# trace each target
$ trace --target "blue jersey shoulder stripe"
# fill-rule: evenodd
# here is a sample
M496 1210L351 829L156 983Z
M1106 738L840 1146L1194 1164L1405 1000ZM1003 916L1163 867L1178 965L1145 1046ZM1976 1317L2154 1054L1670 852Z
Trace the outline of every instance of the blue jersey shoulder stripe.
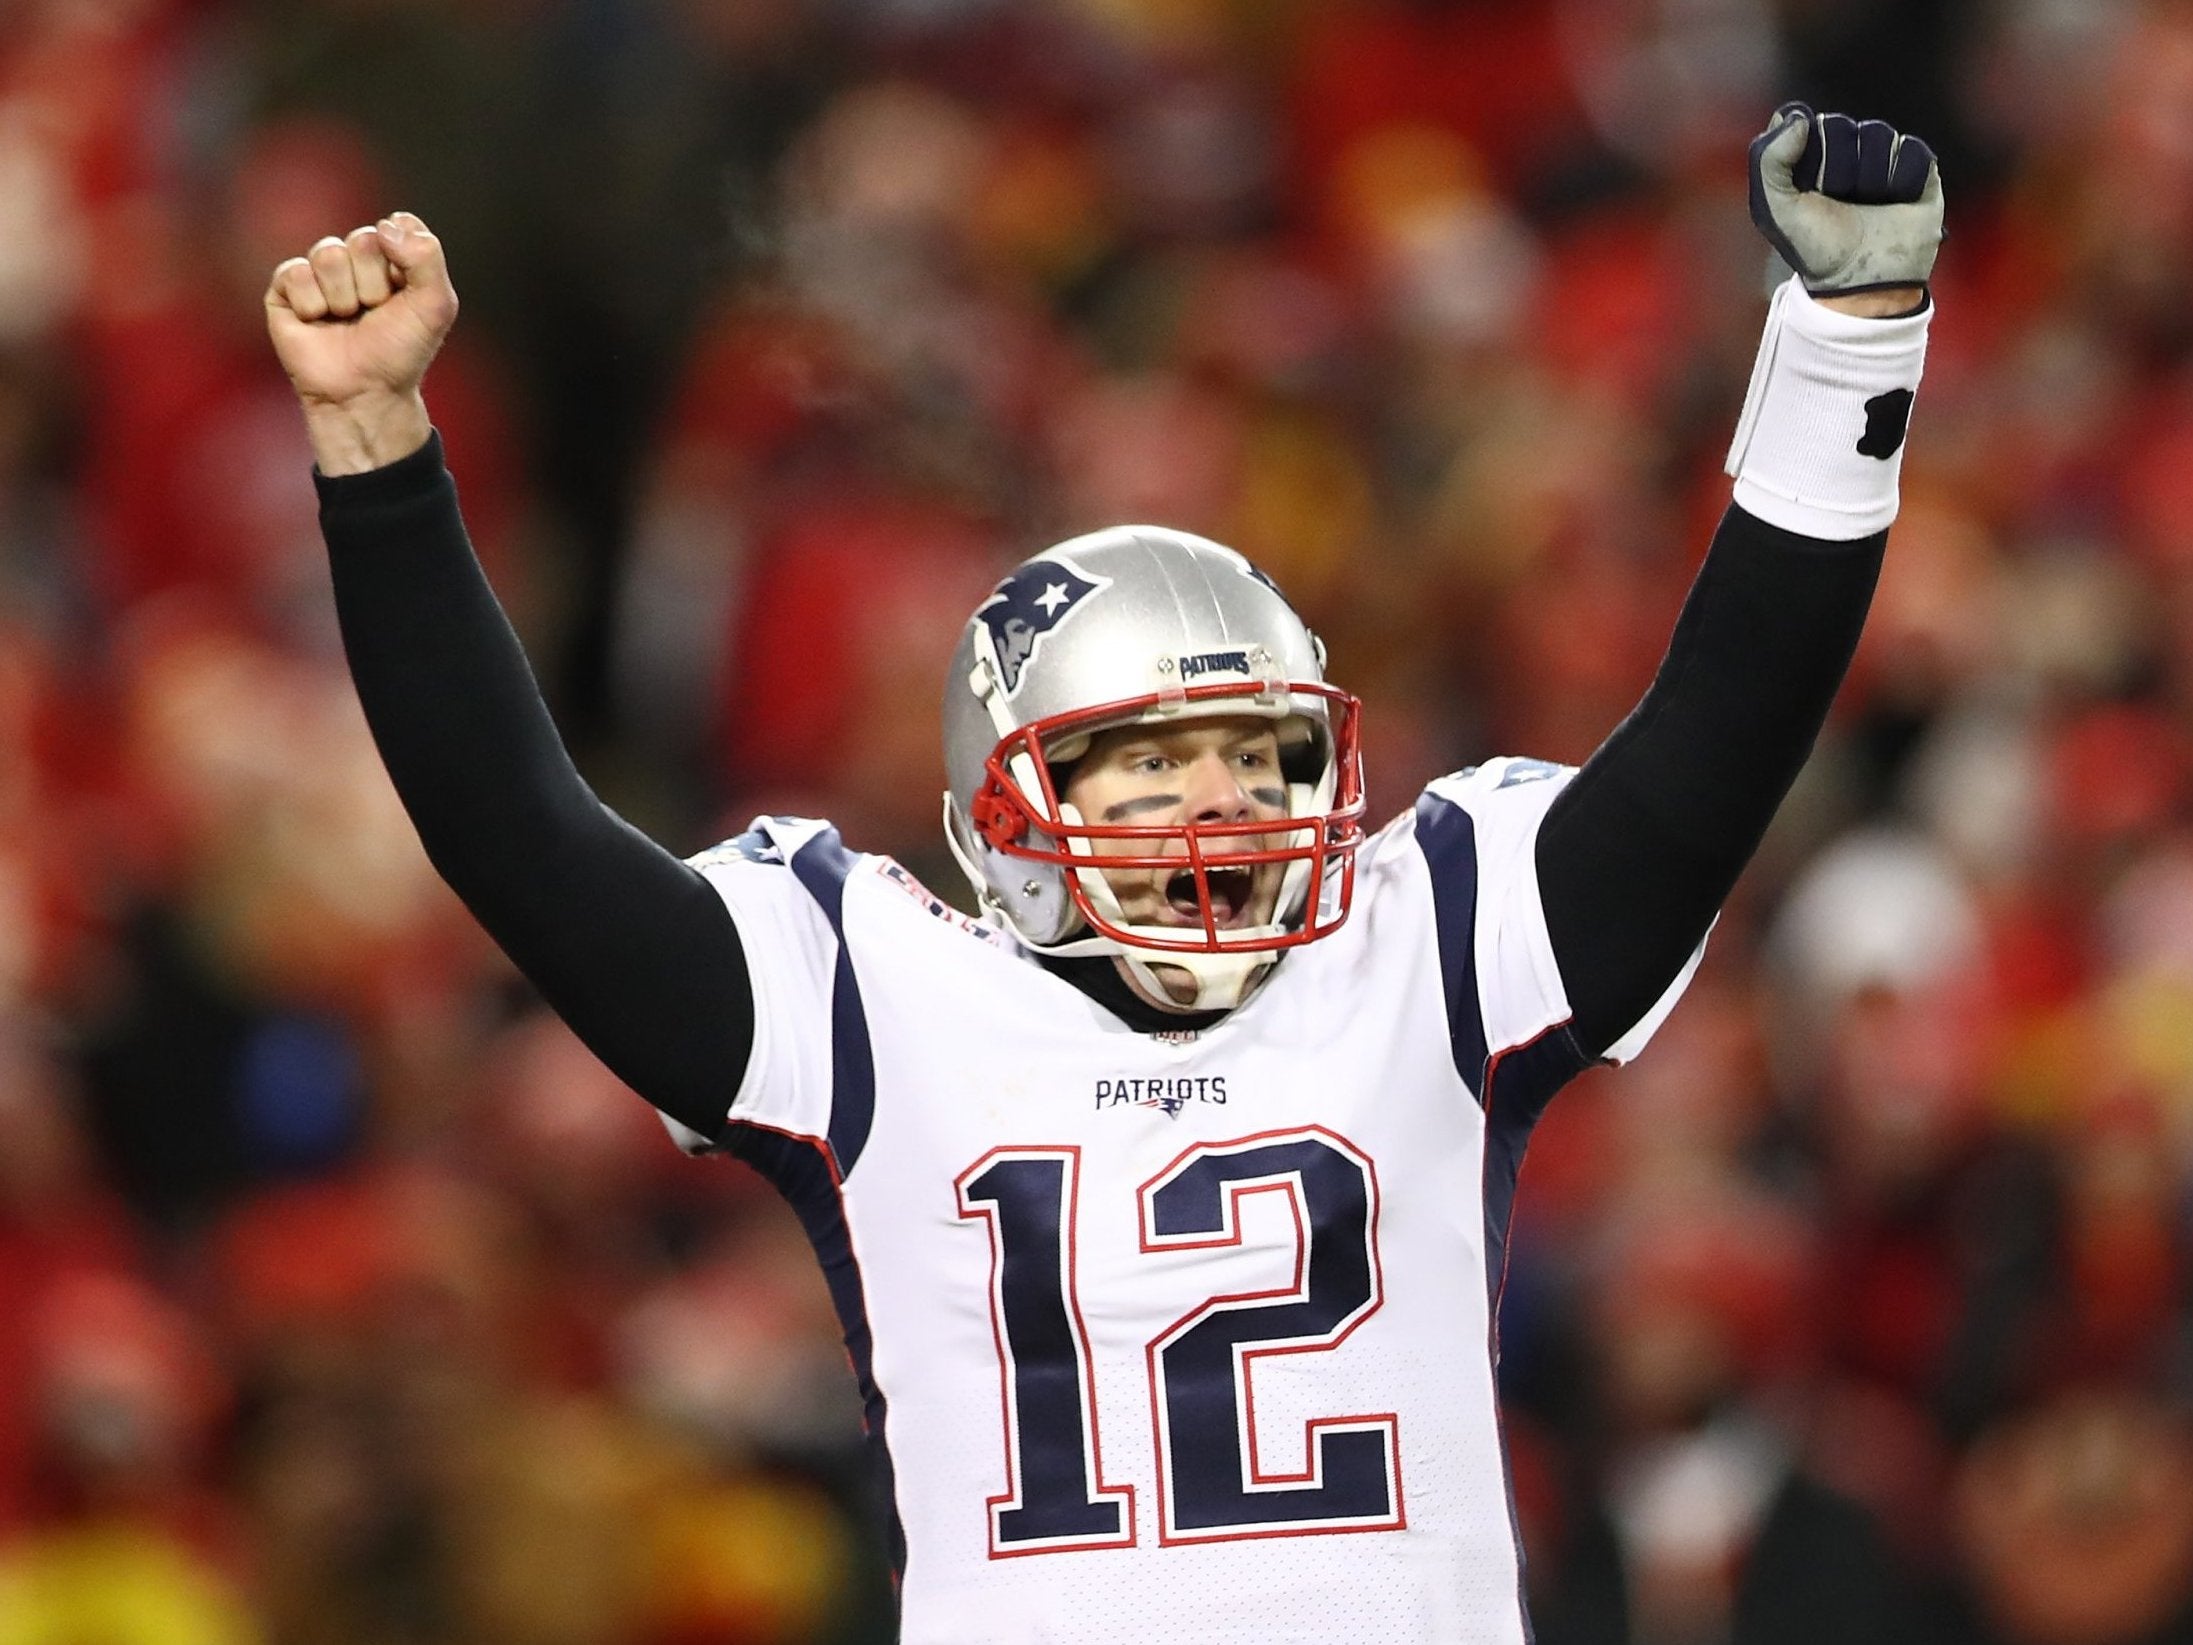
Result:
M1487 1052L1476 969L1474 936L1478 887L1478 870L1474 822L1465 808L1427 790L1416 805L1416 838L1430 869L1442 983L1455 1066L1472 1093L1483 1103L1483 1083Z
M888 1404L874 1374L873 1343L862 1279L845 1216L840 1186L866 1144L875 1107L873 1055L859 988L845 940L843 908L845 885L859 857L845 848L836 829L825 829L800 846L788 862L774 839L756 829L718 849L753 862L787 865L829 922L839 941L832 993L833 1083L831 1115L825 1144L750 1125L731 1126L728 1149L770 1181L798 1215L827 1281L863 1399L866 1437L877 1464L885 1501L888 1548L894 1572L904 1569L905 1541L887 1435Z
M839 941L832 996L833 1086L828 1138L836 1172L841 1180L853 1170L872 1127L875 1089L873 1054L860 991L845 936L843 906L846 881L859 857L846 849L833 827L817 834L798 849L788 866L823 912Z

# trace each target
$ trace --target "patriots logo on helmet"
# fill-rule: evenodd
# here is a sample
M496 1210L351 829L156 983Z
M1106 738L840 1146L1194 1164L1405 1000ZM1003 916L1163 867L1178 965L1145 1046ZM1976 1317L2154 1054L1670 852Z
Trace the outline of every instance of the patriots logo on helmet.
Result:
M1039 559L1027 563L1002 582L975 615L988 628L1006 694L1016 691L1023 669L1043 637L1057 627L1082 601L1108 583L1108 579L1088 577L1061 559Z

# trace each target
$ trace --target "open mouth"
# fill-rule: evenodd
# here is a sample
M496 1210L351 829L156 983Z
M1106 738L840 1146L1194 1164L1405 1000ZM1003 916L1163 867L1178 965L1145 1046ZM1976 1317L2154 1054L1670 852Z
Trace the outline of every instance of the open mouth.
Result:
M1254 886L1253 872L1245 867L1209 869L1205 875L1213 916L1218 926L1229 927L1241 920L1248 910ZM1193 869L1182 869L1171 875L1165 886L1167 906L1183 923L1201 925L1203 912L1197 896L1197 881Z

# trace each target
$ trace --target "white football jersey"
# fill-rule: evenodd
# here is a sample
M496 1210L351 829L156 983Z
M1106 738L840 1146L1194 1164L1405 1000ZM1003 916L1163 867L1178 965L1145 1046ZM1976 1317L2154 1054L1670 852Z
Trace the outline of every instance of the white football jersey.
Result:
M1527 1131L1552 1092L1583 1065L1541 910L1532 850L1540 819L1572 771L1506 759L1431 784L1416 807L1362 846L1352 916L1336 934L1290 952L1246 1003L1203 1032L1137 1033L989 927L938 902L890 859L849 853L826 823L777 819L694 859L730 907L751 964L758 1027L749 1066L730 1109L735 1150L768 1172L802 1215L835 1293L890 1496L905 1645L1398 1645L1517 1645L1527 1633L1493 1377L1493 1324L1509 1208ZM1612 1056L1639 1049L1689 980L1688 968Z

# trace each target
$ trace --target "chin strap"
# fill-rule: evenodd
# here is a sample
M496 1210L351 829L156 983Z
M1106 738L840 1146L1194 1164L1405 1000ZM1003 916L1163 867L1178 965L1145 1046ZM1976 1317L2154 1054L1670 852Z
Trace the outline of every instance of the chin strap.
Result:
M1241 1004L1277 963L1280 954L1271 951L1247 954L1170 954L1161 959L1141 957L1136 951L1125 951L1118 955L1147 997L1181 1011L1231 1010ZM1185 975L1196 985L1192 999L1179 1000L1157 974L1165 968Z
M1104 938L1085 936L1043 951L1110 953L1120 958L1143 991L1155 1002L1183 1010L1227 1010L1239 1005L1279 956L1271 950L1245 953L1181 953L1140 948ZM1129 923L1113 889L1090 855L1091 866L1070 869L1090 903L1106 921L1131 933L1138 929ZM1187 976L1195 986L1193 998L1180 1001L1157 975L1162 968ZM1060 804L1061 820L1076 827L1083 821L1075 806ZM1282 926L1254 927L1239 934L1251 939L1280 933ZM1069 845L1079 857L1086 851L1086 842L1074 838Z
M1271 950L1241 953L1185 953L1143 948L1087 933L1085 923L1080 933L1049 944L1030 940L1023 927L1004 912L979 857L984 848L966 835L949 792L944 797L945 833L949 850L978 893L981 901L1030 952L1060 958L1109 957L1120 959L1141 991L1162 1007L1183 1011L1231 1010L1243 1002L1282 956ZM1089 866L1069 868L1091 903L1107 921L1130 932L1138 929L1129 923L1111 887L1092 859ZM1306 864L1293 864L1288 868L1278 905L1283 909L1300 901ZM1193 998L1179 1001L1158 974L1163 969L1194 984ZM1250 939L1280 934L1284 924L1255 927L1239 934ZM1074 807L1061 805L1062 820L1074 825L1082 820ZM1065 901L1063 874L1055 881L1057 901Z

